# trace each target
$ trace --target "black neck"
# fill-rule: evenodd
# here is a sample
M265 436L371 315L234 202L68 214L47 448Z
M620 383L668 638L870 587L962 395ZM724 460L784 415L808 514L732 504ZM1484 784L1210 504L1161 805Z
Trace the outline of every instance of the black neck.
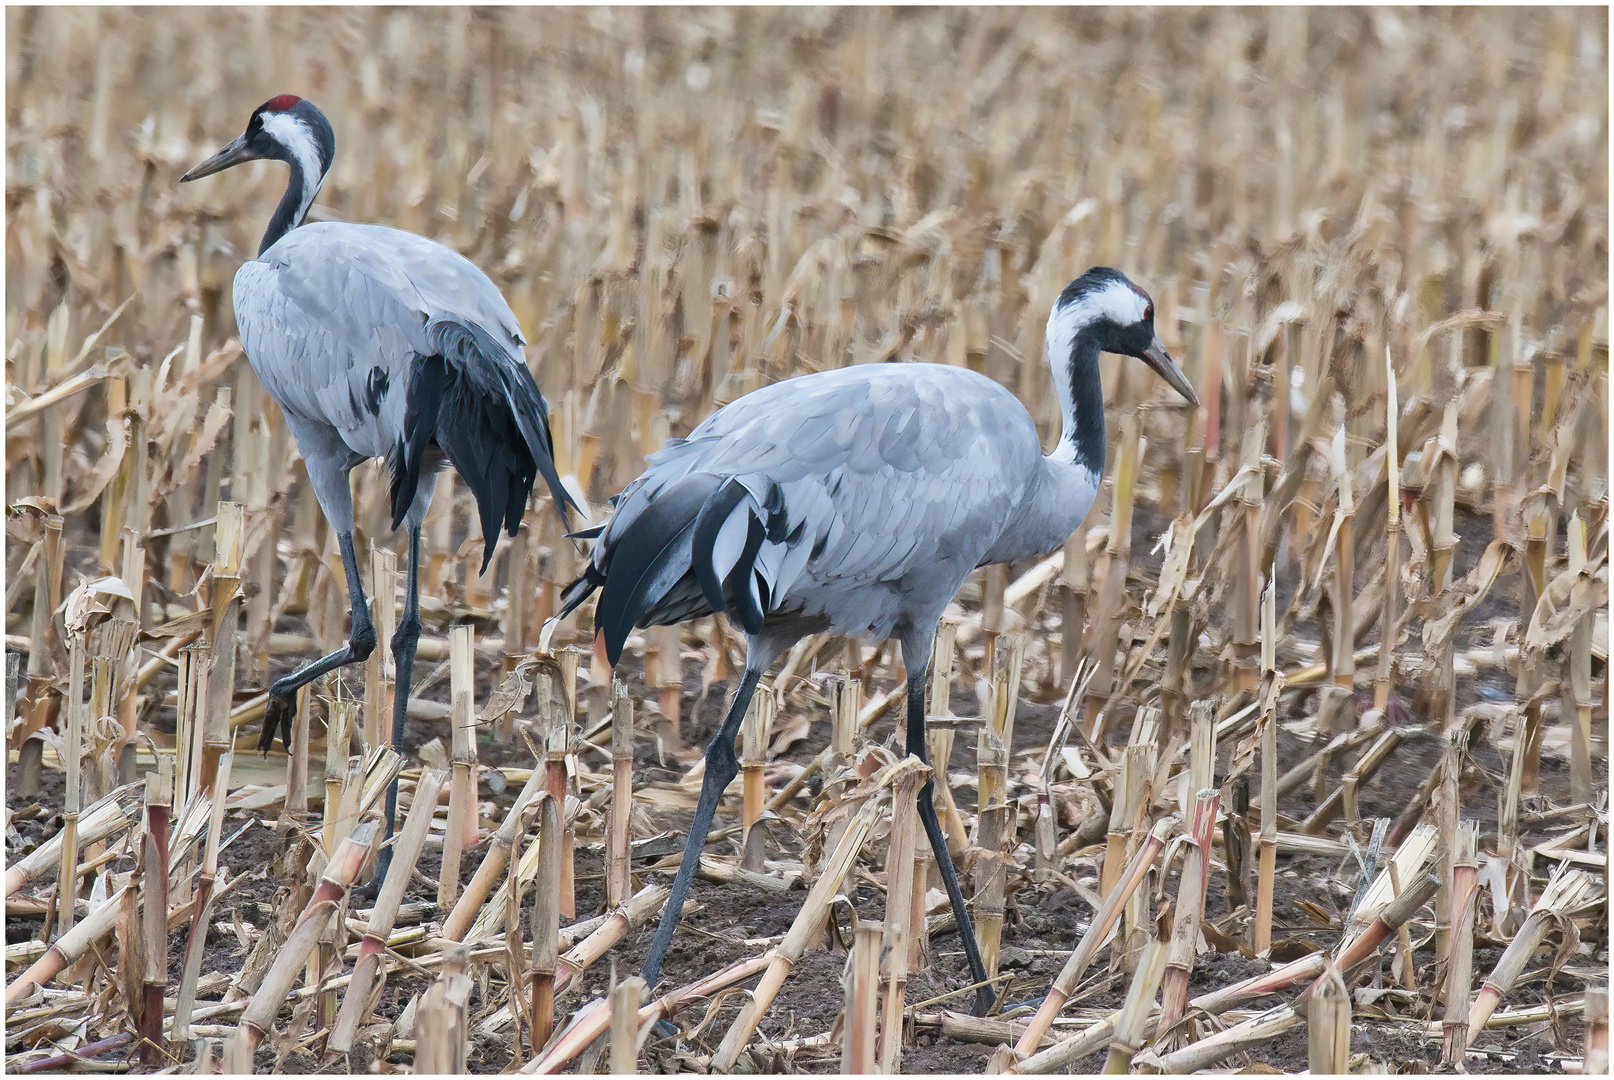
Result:
M1074 461L1096 474L1102 475L1105 463L1106 433L1103 391L1098 360L1101 351L1095 327L1084 327L1075 334L1068 366L1069 384L1073 406L1072 415L1066 417L1065 440L1072 445Z
M299 163L288 155L290 172L290 183L275 212L262 239L258 253L259 257L300 223L305 207L313 202L311 193L305 202L305 187L308 181Z

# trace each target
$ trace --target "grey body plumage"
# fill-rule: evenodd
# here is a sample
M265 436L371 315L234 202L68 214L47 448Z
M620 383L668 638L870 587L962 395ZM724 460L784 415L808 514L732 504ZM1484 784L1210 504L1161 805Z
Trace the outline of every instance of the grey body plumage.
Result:
M999 384L966 369L932 364L864 365L818 373L761 388L712 415L688 436L653 455L645 472L622 492L610 525L594 547L593 566L603 575L643 508L680 487L699 489L702 477L736 477L747 494L729 520L766 519L767 491L777 489L782 538L761 540L751 581L731 584L767 601L765 624L802 622L825 632L884 639L906 618L945 607L965 575L981 563L1021 558L1061 542L1085 515L1096 490L1096 477L1082 465L1044 458L1034 424L1021 403ZM690 576L636 613L637 624L652 625L707 614L715 607ZM1069 495L1054 511L1024 522L1003 508L1039 509L1043 494L1058 489ZM720 551L720 578L733 563Z
M393 506L394 519L418 528L430 503L436 454L412 458L409 440L416 422L424 419L440 449L476 435L481 416L411 417L409 403L424 363L436 357L469 387L488 413L504 413L519 461L498 491L470 474L489 453L448 454L471 483L483 510L486 567L513 495L522 506L539 470L554 492L564 492L554 471L546 406L525 365L520 331L513 314L493 283L465 257L428 239L386 226L328 222L295 228L237 271L233 300L243 345L257 376L286 415L327 518L340 533L353 527L347 474L356 464L375 457L388 457L400 482L395 494L414 496Z
M520 360L523 341L513 316L497 289L469 260L442 245L407 232L378 225L325 222L307 224L288 233L256 259L242 264L235 277L234 307L244 347L258 377L286 414L335 427L349 450L361 460L390 454L403 431L405 393L418 358L441 351L439 326L449 322L482 327L500 348L496 359ZM383 373L379 401L371 391L376 372Z
M272 684L259 747L268 750L277 732L288 746L297 690L329 670L365 660L377 644L354 549L350 470L365 460L384 456L390 464L393 528L408 524L406 603L392 641L397 679L391 742L402 739L413 660L420 629L418 591L420 529L432 496L436 469L445 459L454 465L477 500L484 537L483 570L491 560L501 528L513 537L538 476L543 476L563 517L570 500L555 470L546 404L525 362L518 323L495 285L466 258L434 241L385 226L341 223L302 224L335 154L334 133L316 106L293 95L280 95L255 109L242 135L181 178L190 181L250 160L275 159L290 167L290 184L271 218L256 259L243 264L234 280L234 306L243 347L254 371L287 420L323 513L339 535L353 623L347 645ZM395 784L387 803L388 834L394 818Z
M968 369L932 364L866 365L811 374L765 387L732 402L648 459L648 468L617 497L611 519L593 532L592 562L564 594L563 614L600 589L595 624L614 665L632 628L676 622L721 610L740 623L747 635L746 671L725 723L708 748L705 781L684 858L646 964L645 979L654 986L718 798L737 768L732 743L757 678L794 642L813 632L899 639L908 680L907 750L924 758L924 693L936 623L967 575L977 566L1041 556L1058 549L1091 509L1103 470L1103 402L1096 357L1105 350L1142 358L1186 398L1197 403L1193 389L1159 343L1148 296L1117 272L1097 266L1070 284L1050 314L1046 345L1064 420L1055 452L1044 456L1032 418L1013 393ZM926 785L919 809L959 920L967 956L977 981L985 974Z

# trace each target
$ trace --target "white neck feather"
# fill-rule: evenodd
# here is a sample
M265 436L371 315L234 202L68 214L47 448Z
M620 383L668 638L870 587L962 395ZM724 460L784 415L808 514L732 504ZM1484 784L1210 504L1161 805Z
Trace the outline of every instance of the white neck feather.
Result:
M302 185L294 225L302 221L322 184L326 166L320 155L318 144L311 129L301 118L289 113L265 113L261 118L265 131L289 151L296 162L301 174Z
M1081 295L1062 305L1056 300L1047 324L1045 346L1055 388L1061 407L1063 428L1060 441L1049 458L1055 461L1069 463L1076 460L1074 436L1078 420L1076 396L1073 379L1079 377L1074 365L1077 337L1081 331L1103 320L1108 320L1115 326L1128 326L1142 320L1149 301L1136 290L1120 280ZM1092 378L1097 376L1096 367L1091 370Z

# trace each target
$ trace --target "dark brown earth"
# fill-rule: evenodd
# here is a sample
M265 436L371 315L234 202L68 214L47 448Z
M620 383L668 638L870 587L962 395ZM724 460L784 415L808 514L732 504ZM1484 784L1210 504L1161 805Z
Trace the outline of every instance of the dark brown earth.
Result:
M812 950L795 966L741 1064L751 1071L837 1072L844 955ZM758 895L748 888L696 880L686 915L663 968L663 987L682 985L765 948L745 941L783 935L806 893ZM1070 888L1024 881L1008 907L1002 968L1015 974L1003 998L1005 1013L1037 1002L1094 913ZM233 974L247 958L235 932L218 929L240 921L255 939L272 921L287 895L273 868L292 842L269 817L245 832L221 855L232 876L246 875L217 910L202 970ZM1280 856L1275 901L1275 943L1294 952L1333 946L1355 885L1355 866L1313 857ZM1406 1022L1427 1019L1427 993L1408 1016L1396 1013L1393 995L1376 999L1388 1016L1375 1021L1360 1005L1353 1029L1353 1051L1403 1072L1439 1071L1440 1041ZM1399 816L1441 756L1441 736L1417 723L1402 701L1406 739L1358 795L1363 818ZM1475 1047L1512 1057L1469 1056L1468 1072L1559 1071L1558 1056L1579 1056L1583 1027L1578 1015L1552 1025L1486 1031ZM687 1069L714 1050L743 999L730 993L706 1016L698 1008L678 1017L679 1034L655 1033L646 1046L646 1063L656 1071ZM1508 765L1480 731L1463 782L1463 814L1481 821L1481 850L1494 850L1499 795ZM921 1032L904 1053L905 1072L982 1072L992 1049ZM607 992L612 976L637 972L654 926L638 927L605 962L586 972L558 1003L563 1014ZM930 942L930 965L910 977L910 1005L956 990L970 982L956 933L945 932ZM685 671L683 736L687 747L701 747L716 729L727 704L720 682L701 698L699 665L689 661ZM61 776L49 771L39 797L7 796L13 810L35 801L48 810L14 825L21 843L8 846L9 858L23 854L60 827ZM1029 684L1016 716L1013 760L1043 753L1059 704L1032 700ZM1585 981L1560 972L1548 981L1543 948L1506 1004L1513 1008L1581 993ZM1189 985L1194 993L1228 985L1268 968L1262 962L1233 953L1199 957ZM1103 953L1068 1009L1114 1009L1125 997L1126 976L1107 967ZM1303 1029L1226 1063L1300 1072L1308 1062ZM602 911L598 838L583 837L577 858L579 920ZM472 1040L472 1070L495 1073L519 1065L513 1054L514 1027ZM828 710L797 692L789 707L812 710L813 727L784 757L804 763L828 742ZM348 1062L322 1066L309 1052L293 1050L278 1066L292 1072L384 1069L366 1045ZM1460 685L1459 709L1482 699L1510 700L1512 677L1493 669ZM1517 579L1502 579L1467 624L1476 628L1517 611ZM1548 757L1541 767L1542 794L1532 806L1568 803L1568 765ZM394 1019L429 980L408 974L390 979L378 1011ZM676 780L684 767L663 768L649 738L636 751L636 785ZM478 746L482 765L531 766L527 751L495 742L485 731ZM432 903L440 853L428 848L407 899ZM1140 507L1134 572L1152 580L1148 540L1162 525ZM1225 877L1217 870L1209 884L1207 919L1230 930ZM1453 574L1466 574L1484 547L1482 523L1470 522ZM799 858L801 839L782 823L769 831L770 857ZM1301 760L1318 746L1279 729L1280 770ZM882 918L883 896L867 882L848 895L862 918ZM1312 694L1299 689L1284 695L1282 720L1293 720L1316 708ZM1309 783L1286 798L1283 815L1301 819L1316 803ZM1476 982L1495 965L1503 943L1478 942L1474 953ZM780 1042L833 1029L836 1042L814 1050L779 1049ZM960 738L950 766L956 780L974 776L973 750ZM37 936L38 919L7 917L7 943ZM405 741L411 748L446 734L439 725L411 722ZM176 984L186 944L183 928L170 938L170 987ZM1606 967L1607 941L1595 939L1573 966ZM494 793L484 772L480 798L503 811L519 785ZM676 833L687 826L687 813L656 815L655 826ZM902 720L894 712L871 732L876 741L891 736ZM960 677L953 686L954 706L973 701L973 686ZM1433 960L1432 940L1414 954L1424 983ZM1368 986L1394 987L1386 962L1367 977ZM960 806L972 807L976 793L968 780L953 788ZM469 882L484 849L466 852L461 879ZM503 1000L503 965L493 966L491 994ZM1104 1060L1099 1052L1072 1071L1097 1072ZM259 1053L259 1071L275 1067L274 1052ZM408 1066L412 1055L394 1052L389 1067ZM1111 734L1111 742L1124 742L1129 716ZM442 682L425 695L443 701L448 687ZM247 820L232 812L226 837ZM478 685L490 684L494 674L484 662ZM1164 884L1164 895L1176 894L1175 871ZM1225 746L1217 766L1219 781L1228 765ZM713 845L716 854L733 854L731 842ZM1327 927L1312 916L1318 910L1333 915ZM1325 777L1324 791L1340 778L1337 768ZM1096 888L1089 863L1082 885ZM305 629L290 618L281 629Z

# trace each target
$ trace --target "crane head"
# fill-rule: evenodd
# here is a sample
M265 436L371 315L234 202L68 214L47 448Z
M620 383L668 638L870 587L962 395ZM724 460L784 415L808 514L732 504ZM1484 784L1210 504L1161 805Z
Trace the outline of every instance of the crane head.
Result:
M196 180L248 161L270 159L287 162L301 171L307 183L318 184L334 159L334 136L328 121L313 103L291 94L283 94L272 98L254 110L243 133L211 157L186 172L180 182Z
M1056 302L1050 324L1050 342L1057 331L1073 340L1077 333L1089 334L1102 351L1132 356L1142 360L1190 403L1198 406L1199 400L1191 383L1166 350L1154 326L1154 309L1150 295L1119 271L1108 267L1094 266L1069 284Z

